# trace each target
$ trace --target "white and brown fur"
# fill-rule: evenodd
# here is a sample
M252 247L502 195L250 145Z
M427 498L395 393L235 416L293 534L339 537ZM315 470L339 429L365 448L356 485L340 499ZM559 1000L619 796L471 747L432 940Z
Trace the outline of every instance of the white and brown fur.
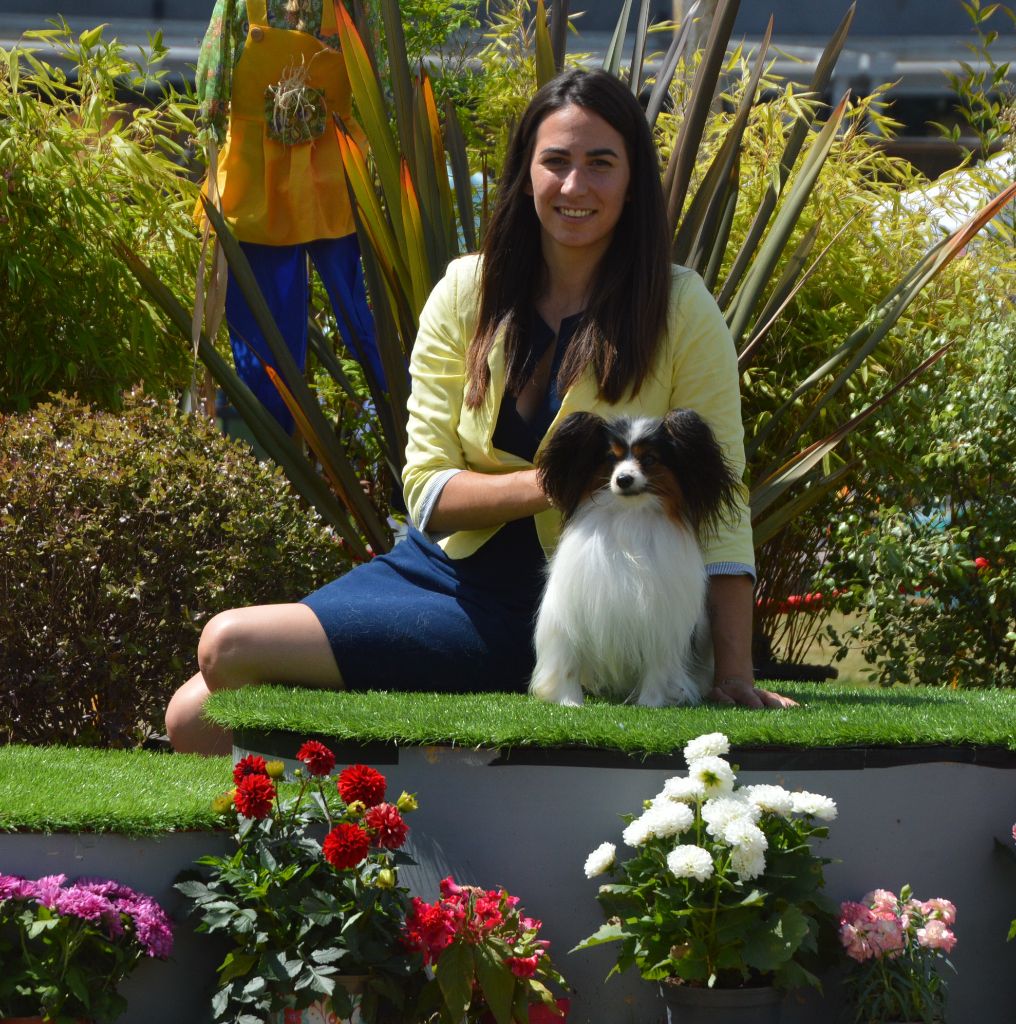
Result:
M581 705L583 693L650 706L699 703L711 685L712 661L705 609L707 578L699 539L732 512L738 484L709 426L692 410L673 410L666 417L606 420L589 413L574 413L561 424L537 459L540 483L565 520L561 540L551 560L535 631L536 663L529 689L534 696L558 704Z

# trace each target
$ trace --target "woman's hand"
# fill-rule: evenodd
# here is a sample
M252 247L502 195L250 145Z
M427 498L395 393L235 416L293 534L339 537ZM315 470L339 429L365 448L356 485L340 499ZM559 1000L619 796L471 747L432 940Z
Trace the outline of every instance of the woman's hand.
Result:
M427 523L427 531L440 532L487 528L539 513L549 508L550 504L538 482L535 468L506 473L491 474L465 470L451 477L444 486Z
M795 701L782 695L755 687L752 681L736 677L727 677L715 683L708 699L714 703L743 706L753 708L785 708L798 706Z

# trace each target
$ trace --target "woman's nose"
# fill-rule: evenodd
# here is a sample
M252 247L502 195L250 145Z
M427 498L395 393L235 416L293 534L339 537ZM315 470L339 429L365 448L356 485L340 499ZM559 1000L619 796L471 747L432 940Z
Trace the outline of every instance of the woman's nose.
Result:
M575 167L568 170L561 185L561 191L570 194L583 194L586 190L586 186L585 175L582 168Z

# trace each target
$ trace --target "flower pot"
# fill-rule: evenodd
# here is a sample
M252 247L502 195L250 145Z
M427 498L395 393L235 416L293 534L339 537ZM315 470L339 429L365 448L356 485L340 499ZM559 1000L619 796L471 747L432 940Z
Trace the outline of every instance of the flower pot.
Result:
M357 1007L359 1001L356 997L361 996L365 988L367 975L341 975L336 978L337 984L342 985L353 998L354 1008L352 1016L348 1018L340 1018L332 1011L330 1000L319 1000L302 1009L287 1009L276 1013L269 1018L269 1024L360 1024L361 1018Z
M771 987L732 989L718 989L700 988L663 983L661 990L667 1009L668 1024L779 1024L783 1000L783 993Z
M40 1015L34 1015L32 1016L8 1017L0 1018L0 1024L43 1024L45 1018ZM92 1024L92 1022L86 1019L78 1019L76 1024Z

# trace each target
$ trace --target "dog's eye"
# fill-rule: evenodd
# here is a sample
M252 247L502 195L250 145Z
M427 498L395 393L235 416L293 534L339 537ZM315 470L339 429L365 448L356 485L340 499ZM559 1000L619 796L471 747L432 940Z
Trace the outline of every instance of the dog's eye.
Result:
M648 468L655 464L658 460L654 455L647 453L641 456L639 460L643 468Z

